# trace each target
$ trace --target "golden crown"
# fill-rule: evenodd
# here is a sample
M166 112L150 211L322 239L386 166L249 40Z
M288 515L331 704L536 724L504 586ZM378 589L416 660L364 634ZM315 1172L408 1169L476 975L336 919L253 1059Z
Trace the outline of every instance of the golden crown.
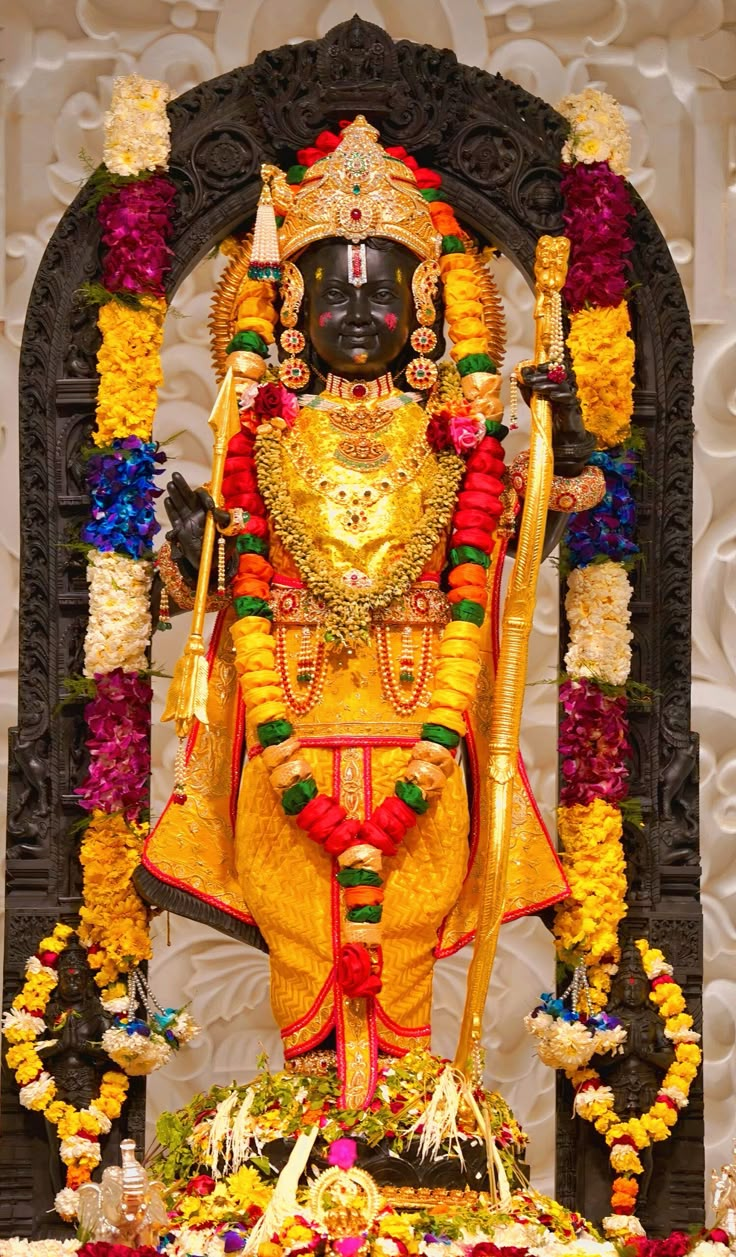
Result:
M273 238L260 240L257 220L254 246L254 264L267 267L294 256L309 245L331 237L341 237L357 243L372 237L388 238L404 245L423 260L439 258L441 240L411 170L400 161L388 155L378 141L379 132L360 115L342 131L340 143L333 151L308 169L301 184L295 189L288 185L282 171L273 166L264 166L264 200L285 216L277 234L279 259L273 256L276 242Z

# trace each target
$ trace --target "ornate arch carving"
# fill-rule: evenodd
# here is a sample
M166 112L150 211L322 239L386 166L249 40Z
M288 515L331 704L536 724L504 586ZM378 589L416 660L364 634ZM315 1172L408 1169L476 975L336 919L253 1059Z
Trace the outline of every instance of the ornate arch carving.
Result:
M380 127L384 140L400 144L442 172L451 201L468 227L500 247L529 279L536 238L560 230L559 158L564 124L551 107L502 77L460 65L452 53L401 41L356 17L317 40L262 53L253 64L201 84L172 103L172 173L178 192L169 297L198 260L256 209L261 161L288 162L318 131L362 110ZM19 719L11 737L5 999L17 990L24 958L52 921L79 908L79 876L72 826L78 815L73 792L84 770L80 708L58 708L62 677L80 669L87 596L83 564L65 545L84 517L87 503L79 470L79 451L91 428L96 394L95 356L98 342L94 311L76 304L75 292L97 270L98 230L83 189L62 218L43 259L30 300L21 356L20 389L22 515ZM650 708L634 715L638 770L631 792L641 798L646 832L629 831L635 853L626 936L646 933L673 958L692 1006L699 1001L702 969L697 832L696 740L690 730L689 685L692 348L688 315L679 279L665 242L645 205L636 198L633 316L637 342L636 421L647 440L648 473L637 491L648 561L636 577L634 617L639 679L656 692ZM0 1169L0 1232L5 1235L39 1233L51 1202L43 1130L19 1108L13 1087L4 1087ZM655 1231L688 1226L702 1219L702 1094L697 1090L672 1142L657 1152L658 1188L643 1217ZM562 1091L558 1121L558 1197L592 1217L601 1213L601 1175L589 1134L569 1122L570 1097ZM128 1117L131 1133L142 1143L143 1096L139 1090Z

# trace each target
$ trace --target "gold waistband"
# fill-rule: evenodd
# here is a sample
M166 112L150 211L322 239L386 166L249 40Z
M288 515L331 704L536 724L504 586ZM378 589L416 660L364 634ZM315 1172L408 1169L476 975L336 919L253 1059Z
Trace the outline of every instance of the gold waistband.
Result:
M450 612L446 594L435 585L413 587L406 595L394 600L386 609L374 613L373 620L375 624L408 626L445 625L450 620ZM323 623L325 616L325 604L305 589L287 587L274 584L271 590L270 602L274 615L274 625L318 626Z

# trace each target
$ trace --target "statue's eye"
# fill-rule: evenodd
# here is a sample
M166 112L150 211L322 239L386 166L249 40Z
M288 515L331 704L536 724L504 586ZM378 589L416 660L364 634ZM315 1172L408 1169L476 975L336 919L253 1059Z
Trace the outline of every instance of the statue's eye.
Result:
M374 291L373 295L374 299L380 302L390 302L396 300L397 294L391 288L381 288Z
M322 299L328 302L335 304L345 300L345 293L344 289L337 287L328 287L322 294Z

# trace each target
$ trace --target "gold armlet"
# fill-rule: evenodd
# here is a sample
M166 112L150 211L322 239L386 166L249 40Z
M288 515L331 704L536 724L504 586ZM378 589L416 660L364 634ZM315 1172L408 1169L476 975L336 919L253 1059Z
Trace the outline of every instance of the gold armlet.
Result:
M605 478L601 468L587 465L579 475L573 478L553 476L549 500L549 510L561 513L575 513L592 509L600 503L606 492ZM519 454L512 463L510 469L511 484L520 498L524 497L526 489L529 458L529 450Z
M156 560L156 567L164 587L171 600L182 610L192 610L194 606L195 592L186 582L172 556L170 542L164 542L157 553ZM209 595L206 605L206 612L218 611L227 606L231 599L231 591L228 587L223 596L215 593Z

